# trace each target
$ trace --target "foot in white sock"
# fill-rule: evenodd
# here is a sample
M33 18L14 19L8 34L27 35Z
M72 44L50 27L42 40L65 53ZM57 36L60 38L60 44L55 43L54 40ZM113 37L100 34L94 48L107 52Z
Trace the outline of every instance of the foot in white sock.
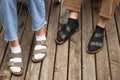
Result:
M36 36L36 44L34 48L33 56L32 61L36 62L40 62L46 55L46 39L45 35L41 36ZM42 50L44 51L41 51Z
M18 47L10 47L11 49L11 54L9 55L21 55L21 50L20 46L16 46ZM15 72L13 73L17 73L21 72L21 67L15 66L10 66L10 71ZM22 63L22 58L20 57L12 57L14 58L10 58L10 62L17 63Z

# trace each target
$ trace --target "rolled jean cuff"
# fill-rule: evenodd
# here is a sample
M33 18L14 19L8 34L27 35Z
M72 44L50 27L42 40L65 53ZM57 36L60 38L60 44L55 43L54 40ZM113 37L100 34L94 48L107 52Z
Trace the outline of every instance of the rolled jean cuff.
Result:
M7 41L11 41L18 40L18 37L13 38L9 39L11 38L6 38L6 36L4 40Z
M63 7L68 10L78 12L80 12L80 8L78 9L73 7L67 6L64 5Z
M41 29L45 24L47 24L46 20L45 22L44 20L42 23L37 26L37 28L32 28L33 31L37 31ZM35 27L36 27L36 26L35 25Z
M100 11L99 16L109 19L113 18L112 17L112 15L109 15L102 12L101 13Z

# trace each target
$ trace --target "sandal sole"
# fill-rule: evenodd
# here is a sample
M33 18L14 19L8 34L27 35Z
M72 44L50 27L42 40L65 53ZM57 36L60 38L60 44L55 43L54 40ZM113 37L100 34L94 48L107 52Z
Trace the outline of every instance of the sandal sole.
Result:
M87 48L86 52L87 51L89 54L96 54L97 53L103 48L104 44L103 42L103 46L99 49L95 51L91 51Z
M87 49L87 53L92 54L94 54L98 53L101 49L95 50L97 51L92 51L88 50L88 47Z

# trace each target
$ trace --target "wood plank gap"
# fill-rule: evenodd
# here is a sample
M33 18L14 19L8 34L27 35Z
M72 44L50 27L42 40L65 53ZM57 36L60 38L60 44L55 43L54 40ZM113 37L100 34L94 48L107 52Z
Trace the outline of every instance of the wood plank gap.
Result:
M1 67L4 62L3 62L5 57L8 46L8 42L4 45L6 46L4 50L3 55L1 55L2 59L0 62L0 70L1 68Z
M120 36L119 27L117 26L120 26L120 25L117 25L120 23L117 23L117 15L114 14L116 26L118 36L119 44L120 46Z
M57 31L57 27L56 27L58 23L55 21L58 20L59 15L58 17L59 6L54 5L54 4L53 0L52 3L51 8L49 21L48 30L47 37L48 41L47 39L48 46L48 50L47 55L43 62L42 67L40 80L49 80L47 79L52 80L53 79L53 75L54 71L53 73L54 69L53 71L54 65L55 52L56 48L55 50L56 47L56 44L54 40L55 39L55 35Z
M111 71L112 75L112 80L119 80L120 78L120 73L119 75L120 69L119 70L120 65L119 62L120 64L120 54L119 56L120 49L119 44L118 35L116 31L117 30L116 27L115 20L113 16L112 19L111 19L109 23L108 21L108 24L106 28L107 33L108 45L109 52L110 58Z
M52 9L51 7L52 7L52 0L45 0L46 3L46 11L48 11L48 12L46 13L47 18L46 19L47 19L46 36L47 36L47 32L48 32L49 19L50 20L50 13L51 13L51 9ZM48 3L49 3L49 6L47 6ZM49 10L49 11L48 10Z
M82 42L83 35L82 37L83 34L83 30L82 32L83 28L82 23L83 23L82 19L83 7L82 9L83 4L81 4L81 10L80 8L81 12L80 16L81 18L81 80L83 80L83 59L82 55L83 57L82 51L83 53L83 44L82 46L83 40Z
M82 55L83 59L82 57L83 61L83 69L82 67L83 75L83 80L89 80L87 79L92 80L96 80L95 64L95 57L94 59L95 56L91 54L91 55L86 52L87 45L88 43L88 39L90 38L90 34L93 30L92 18L91 15L92 15L91 8L91 0L85 0L83 1L82 10L83 8L82 13L82 32L83 30L82 39L83 41L82 44L83 49L82 47L83 51L82 49L83 52L82 53L83 57Z
M94 17L94 8L93 10L94 6L94 2L96 1L97 2L96 0L91 0L91 6L92 18L92 27L94 32L95 27L93 26L95 26ZM96 58L97 55L96 54L92 54L94 55L95 65L95 72L96 78L95 76L96 80L98 79L97 72L97 58L96 60L97 56ZM99 3L99 2L98 1L98 3ZM96 3L96 5L97 5L97 4Z
M105 29L105 34L106 38L105 36L106 42L107 49L108 59L109 66L110 76L110 80L112 80L112 74L110 62L110 57L108 45L108 40L107 35L107 31Z

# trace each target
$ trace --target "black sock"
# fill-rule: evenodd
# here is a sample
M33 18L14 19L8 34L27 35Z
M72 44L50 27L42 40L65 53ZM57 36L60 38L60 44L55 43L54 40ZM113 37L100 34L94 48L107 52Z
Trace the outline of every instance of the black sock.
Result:
M96 25L96 27L95 31L102 34L103 33L104 33L105 28L99 27L101 26Z
M75 19L69 18L67 24L69 26L75 28L79 27L79 24L78 19Z

